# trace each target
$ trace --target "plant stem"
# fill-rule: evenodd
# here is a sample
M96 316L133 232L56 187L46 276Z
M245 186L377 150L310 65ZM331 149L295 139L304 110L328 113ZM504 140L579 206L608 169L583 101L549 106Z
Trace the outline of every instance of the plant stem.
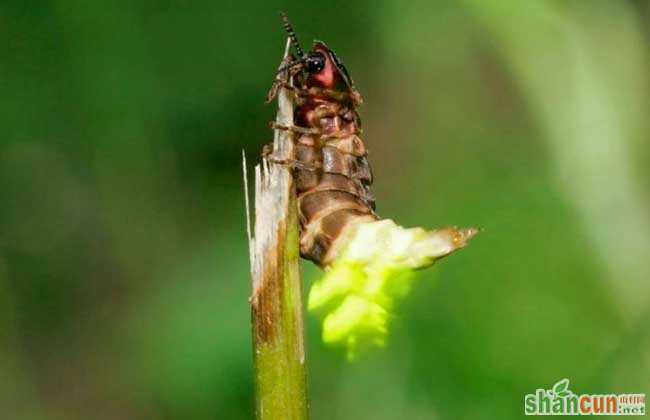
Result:
M299 266L298 224L294 184L289 168L263 159L255 168L255 226L253 238L248 227L251 266L252 286L251 304L256 398L256 419L261 420L303 420L308 418L308 402L307 398L302 295L302 285ZM293 134L288 131L275 130L273 156L278 159L287 159L292 156ZM284 87L278 94L278 111L276 123L286 126L293 125L293 101ZM283 62L287 60L289 48L287 41ZM244 172L246 166L244 156Z

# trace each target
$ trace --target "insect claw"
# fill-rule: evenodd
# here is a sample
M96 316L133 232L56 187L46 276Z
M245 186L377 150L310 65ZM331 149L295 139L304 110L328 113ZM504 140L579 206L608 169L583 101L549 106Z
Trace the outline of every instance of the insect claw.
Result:
M279 87L275 82L270 89L267 95L267 98L265 102L266 104L270 103L274 100L277 95L279 90Z

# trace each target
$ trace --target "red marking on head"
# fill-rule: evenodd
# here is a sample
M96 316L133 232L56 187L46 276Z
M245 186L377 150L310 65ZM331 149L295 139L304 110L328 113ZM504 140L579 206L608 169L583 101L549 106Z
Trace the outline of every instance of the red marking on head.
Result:
M317 45L313 50L319 52L325 57L325 66L320 72L310 75L308 82L309 85L322 87L323 88L332 89L336 87L338 83L342 81L339 70L333 61L330 52L325 46Z

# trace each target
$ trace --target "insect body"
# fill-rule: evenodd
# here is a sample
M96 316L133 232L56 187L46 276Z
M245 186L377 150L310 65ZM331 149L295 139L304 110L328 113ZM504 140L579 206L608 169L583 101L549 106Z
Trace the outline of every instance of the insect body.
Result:
M315 41L312 50L307 53L303 52L287 19L283 14L284 23L298 56L281 69L280 73L286 71L293 76L293 84L289 85L279 79L271 90L269 100L273 97L280 85L294 91L296 106L293 127L277 127L295 132L294 159L288 163L292 166L298 201L300 224L300 244L301 256L321 266L327 266L335 257L341 245L339 240L348 229L358 224L378 220L375 210L374 199L370 191L372 175L364 143L360 137L360 120L356 108L362 101L346 69L334 53L323 42Z
M265 154L270 161L291 166L296 190L300 223L300 255L329 270L310 288L308 310L323 312L323 339L326 343L346 345L349 358L354 358L360 349L366 346L383 346L386 341L391 313L396 303L408 294L416 271L465 246L479 230L473 228L459 229L452 227L428 231L419 227L405 228L388 219L380 220L375 213L374 199L370 191L372 176L364 143L360 137L360 120L356 109L362 101L345 67L324 43L316 41L309 52L303 52L287 19L283 16L286 29L296 54L285 59L269 95L269 102L281 87L293 92L295 106L292 126L271 125L275 128L292 132L294 141L293 156L276 160L267 148Z

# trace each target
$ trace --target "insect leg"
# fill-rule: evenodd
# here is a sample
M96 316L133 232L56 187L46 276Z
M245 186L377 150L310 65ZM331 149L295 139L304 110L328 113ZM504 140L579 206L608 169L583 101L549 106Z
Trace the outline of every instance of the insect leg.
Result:
M279 79L275 79L267 95L267 99L266 103L270 103L277 95L280 89L280 88L284 88L293 92L295 92L296 88L284 80L277 78Z
M270 122L270 128L275 129L286 131L303 134L307 134L318 135L320 134L320 130L313 128L301 127L293 125L289 126L278 124L274 122Z
M292 169L300 169L310 171L317 171L321 165L311 165L301 161L294 159L280 159L275 157L271 154L264 157L270 162L281 165L290 167Z
M281 159L274 156L273 151L273 142L265 144L262 149L262 158L272 163L290 167L292 169L301 169L314 172L322 166L318 163L314 164L310 164L294 159Z
M263 144L262 150L262 154L261 152L262 158L266 159L273 154L273 142L271 142L264 145Z

